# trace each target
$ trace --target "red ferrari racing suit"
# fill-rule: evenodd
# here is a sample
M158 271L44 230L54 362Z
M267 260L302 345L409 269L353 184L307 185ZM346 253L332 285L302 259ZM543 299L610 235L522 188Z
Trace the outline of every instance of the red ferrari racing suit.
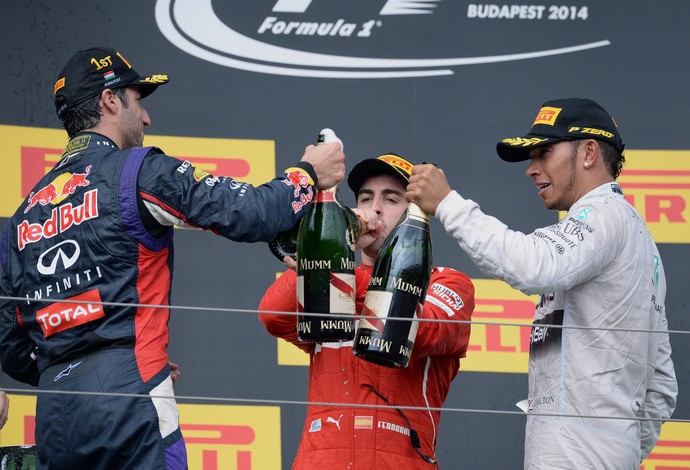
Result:
M335 403L354 403L380 406L393 405L387 408L345 407L334 405L310 405L293 469L387 469L406 470L434 468L411 446L410 427L418 434L421 446L420 453L434 460L441 411L429 409L442 406L459 368L460 358L465 357L470 335L470 325L459 321L469 321L474 308L474 285L465 274L449 268L435 268L432 273L421 318L454 320L459 322L420 322L409 366L402 369L381 367L354 356L351 341L345 342L314 344L300 343L297 337L295 316L264 313L258 316L271 335L287 340L310 354L308 402ZM296 311L296 273L287 270L267 291L258 309L264 311ZM356 269L357 293L357 312L361 310L373 267L365 265ZM426 410L401 410L409 420L410 426L394 407L420 407Z

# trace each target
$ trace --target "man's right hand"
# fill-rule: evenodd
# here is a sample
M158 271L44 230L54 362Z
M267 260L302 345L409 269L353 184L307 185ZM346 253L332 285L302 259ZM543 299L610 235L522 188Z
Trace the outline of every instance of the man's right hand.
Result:
M435 215L437 207L440 203L452 190L443 171L432 164L418 164L413 167L405 195L407 200L417 203L428 215Z
M318 179L317 188L323 190L331 188L341 182L345 176L345 166L344 162L345 156L339 143L335 142L329 144L311 145L307 147L301 160L310 163L314 169Z

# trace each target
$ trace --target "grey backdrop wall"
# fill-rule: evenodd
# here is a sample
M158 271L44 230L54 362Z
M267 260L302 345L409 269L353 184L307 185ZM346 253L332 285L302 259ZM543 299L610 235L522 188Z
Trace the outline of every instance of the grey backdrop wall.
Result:
M74 51L96 45L109 45L124 53L141 73L169 73L172 82L144 102L154 122L148 133L169 136L274 140L277 172L293 163L322 127L332 127L345 142L348 165L392 150L416 162L434 161L444 169L452 185L515 230L528 231L555 222L557 215L544 209L521 165L506 165L494 154L497 140L526 132L543 100L574 96L595 98L615 116L628 150L690 150L689 34L690 3L684 0L545 3L523 9L453 0L428 0L411 7L400 0L222 1L93 2L4 0L0 22L0 95L0 124L59 129L51 98L57 71ZM252 311L281 265L271 257L265 245L237 245L206 233L182 230L176 232L176 265L173 304L251 310L246 313L178 310L171 315L171 358L182 365L183 377L175 388L179 395L298 401L306 400L307 368L276 364L276 341L265 333ZM521 468L524 416L448 411L442 420L438 450L443 468L505 469ZM482 410L515 410L514 403L526 393L526 374L460 372L446 406ZM683 243L660 243L669 283L666 306L670 330L690 330L687 285L690 237ZM282 466L289 469L303 423L305 406L281 405ZM434 221L435 262L466 271L474 280L484 277ZM690 351L687 335L674 334L671 339L681 391L675 418L690 419L690 405L686 396ZM307 22L336 25L342 19L335 34L309 34ZM2 387L20 386L2 375ZM687 232L687 219L678 226ZM353 197L343 188L347 203Z

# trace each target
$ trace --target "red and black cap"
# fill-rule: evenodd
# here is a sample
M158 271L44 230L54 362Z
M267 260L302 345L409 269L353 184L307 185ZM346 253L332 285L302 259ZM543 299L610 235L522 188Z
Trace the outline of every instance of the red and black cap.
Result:
M622 153L625 148L614 120L604 108L591 99L569 98L548 101L543 104L536 117L528 134L523 137L506 138L497 144L496 149L500 158L509 162L517 162L530 159L530 149L565 140L595 139L609 143Z
M159 86L169 82L168 75L151 75L144 77L140 76L132 67L128 60L119 52L110 48L96 47L76 52L68 61L59 74L54 87L54 98L57 114L60 119L63 113L87 99L100 94L104 89L112 89L130 86L139 86L141 98L148 96Z
M403 184L407 186L412 169L413 164L402 157L394 153L387 153L376 158L366 159L359 162L351 170L347 181L349 185L356 197L365 179L384 174L389 174L398 177Z

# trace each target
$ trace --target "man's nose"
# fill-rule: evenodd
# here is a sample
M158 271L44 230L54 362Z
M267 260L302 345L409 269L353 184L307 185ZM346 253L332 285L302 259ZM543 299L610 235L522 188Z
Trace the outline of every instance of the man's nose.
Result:
M374 198L374 200L372 202L371 208L376 214L380 216L382 212L381 207L381 202L379 198Z

